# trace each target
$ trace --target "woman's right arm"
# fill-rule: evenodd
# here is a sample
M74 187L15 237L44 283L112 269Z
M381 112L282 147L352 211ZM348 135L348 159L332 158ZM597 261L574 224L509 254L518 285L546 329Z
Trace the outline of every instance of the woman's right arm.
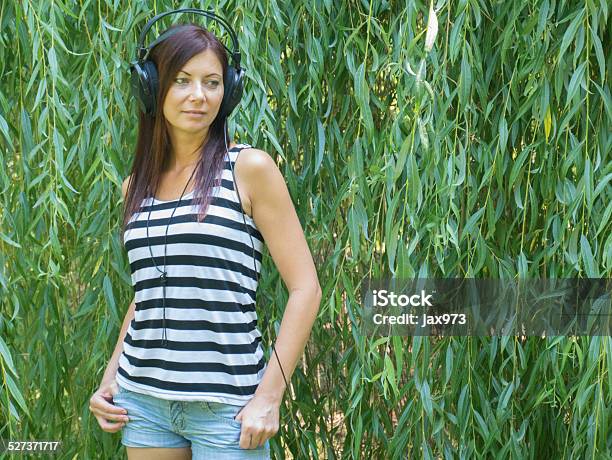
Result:
M133 299L125 316L121 330L113 353L110 359L101 381L100 387L106 384L114 381L118 368L118 364L120 356L123 350L123 342L130 324L135 314L135 299Z
M112 403L113 397L116 393L118 389L115 378L117 373L119 360L123 350L123 343L130 324L135 314L135 297L131 303L128 309L123 322L114 351L107 366L98 389L90 399L89 409L94 415L103 431L112 433L118 431L127 423L128 419L126 410ZM129 175L122 184L122 190L124 201L126 194Z
M118 368L118 362L123 349L123 342L131 321L134 317L135 311L135 297L131 303L124 319L114 351L102 378L100 386L110 382L114 381ZM122 188L122 193L123 199L125 202L128 184L131 176L129 176L123 181Z
M121 430L128 420L127 411L121 407L117 406L113 403L113 396L118 392L118 388L115 378L117 371L119 358L123 350L123 341L130 323L134 316L135 306L135 301L132 301L125 317L117 342L114 352L110 360L103 377L100 386L90 399L89 409L94 415L103 431L113 433Z
M123 350L123 341L131 322L134 317L134 311L136 308L136 298L133 298L126 314L121 327L115 348L102 377L102 382L100 382L100 387L107 383L114 382L115 380L115 376L119 367L119 358ZM121 186L121 193L123 196L124 203L126 198L128 185L131 175L126 177Z

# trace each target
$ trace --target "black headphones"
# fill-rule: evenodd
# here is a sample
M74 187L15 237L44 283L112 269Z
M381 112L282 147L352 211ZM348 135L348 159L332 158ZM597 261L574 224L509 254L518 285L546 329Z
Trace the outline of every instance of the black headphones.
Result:
M181 27L177 27L162 34L148 46L144 47L144 40L147 33L154 23L166 15L185 12L199 14L216 21L228 31L232 41L233 51L223 45L230 55L233 65L228 65L225 70L224 81L224 94L217 118L227 117L238 104L242 96L244 71L240 66L241 57L238 46L238 42L235 32L225 20L211 11L206 11L193 8L185 8L158 14L147 23L140 35L137 52L137 60L130 62L131 84L132 92L135 97L142 112L150 116L155 116L157 105L157 94L159 86L158 73L155 63L149 59L149 54L152 48L167 38L181 30Z

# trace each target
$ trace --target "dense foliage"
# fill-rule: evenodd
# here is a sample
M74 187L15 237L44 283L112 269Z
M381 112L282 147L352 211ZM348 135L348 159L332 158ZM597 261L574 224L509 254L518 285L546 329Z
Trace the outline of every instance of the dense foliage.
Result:
M612 458L612 340L608 337L371 338L359 333L363 279L388 275L415 277L610 277L612 270L612 198L610 61L607 1L440 1L430 3L364 0L222 1L218 2L6 0L0 8L0 162L0 374L0 439L64 441L60 458L105 458L124 455L119 436L102 432L87 407L109 358L132 294L127 257L118 231L122 206L120 186L131 164L137 118L127 70L141 29L154 14L180 7L214 8L238 29L247 81L244 99L229 125L238 142L247 142L272 154L284 174L318 268L323 294L320 315L282 407L281 431L272 439L273 458L514 458ZM288 294L268 253L257 296L267 354L281 319ZM159 31L172 22L196 18L176 15L162 21Z

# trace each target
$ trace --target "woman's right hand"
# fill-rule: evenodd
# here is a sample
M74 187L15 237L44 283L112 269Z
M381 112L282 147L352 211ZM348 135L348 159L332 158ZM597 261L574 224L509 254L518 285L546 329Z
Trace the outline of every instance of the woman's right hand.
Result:
M113 396L117 394L118 390L118 386L115 380L107 382L103 382L90 399L89 409L94 415L103 431L107 432L114 433L122 429L129 420L126 410L113 404Z

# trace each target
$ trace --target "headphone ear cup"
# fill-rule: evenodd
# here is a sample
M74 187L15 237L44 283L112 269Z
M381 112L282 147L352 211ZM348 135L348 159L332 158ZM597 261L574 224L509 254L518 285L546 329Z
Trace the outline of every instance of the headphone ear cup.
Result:
M156 100L158 88L158 75L156 67L153 61L148 60L141 63L137 61L132 63L130 67L131 71L131 82L132 92L138 103L141 111L150 116L154 116L156 112Z
M221 106L219 110L218 117L223 118L229 116L230 114L240 101L243 90L243 78L244 72L242 68L237 69L230 65L226 70L224 81L224 94Z
M149 102L147 106L148 111L147 112L148 115L155 116L157 105L157 95L159 86L157 69L155 64L152 60L147 60L144 64L145 72L147 76L146 80L147 84L147 98Z

